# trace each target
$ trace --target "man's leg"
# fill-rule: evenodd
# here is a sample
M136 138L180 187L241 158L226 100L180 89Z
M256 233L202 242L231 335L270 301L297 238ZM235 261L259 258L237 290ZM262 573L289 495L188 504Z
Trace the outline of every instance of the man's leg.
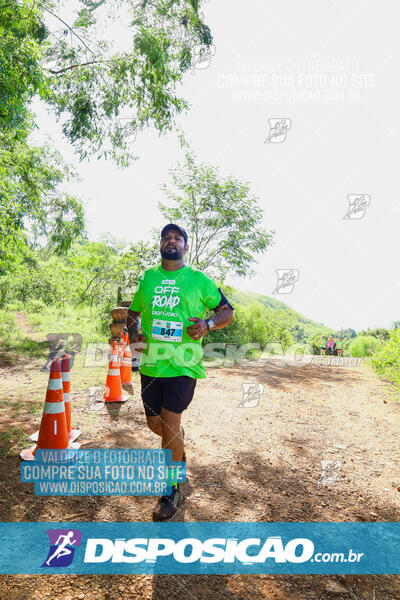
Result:
M184 454L183 431L180 425L182 412L185 410L192 400L196 384L196 379L185 376L179 376L171 378L164 378L163 389L163 398L160 418L162 430L162 447L165 449L170 449L172 453L172 461L186 461ZM174 515L180 505L184 502L184 498L180 489L178 482L173 482L171 494L162 496L159 500L153 512L153 520L159 521L168 519Z
M147 424L150 430L161 437L163 436L162 430L161 415L152 416L146 415Z
M141 374L141 394L147 422L149 429L162 437L161 418L162 390L162 383L160 378L154 378Z
M170 449L172 452L172 461L181 461L183 453L184 445L181 429L180 430L181 413L174 413L162 407L160 420L162 432L162 449Z

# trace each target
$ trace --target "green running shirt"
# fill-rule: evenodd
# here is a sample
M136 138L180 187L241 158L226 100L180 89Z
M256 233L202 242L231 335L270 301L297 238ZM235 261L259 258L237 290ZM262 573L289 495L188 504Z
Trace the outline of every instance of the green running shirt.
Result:
M206 378L203 361L202 338L194 341L185 330L193 324L188 318L193 317L204 319L207 309L215 309L221 301L221 295L215 282L202 272L190 266L185 266L175 271L166 271L159 264L146 270L140 279L139 284L129 309L142 313L142 332L145 337L147 346L142 352L139 371L145 375L152 377L174 377L184 375L195 378Z
M321 339L320 346L322 348L326 348L326 341L325 339Z
M342 349L343 345L343 341L337 341L336 344L337 349Z

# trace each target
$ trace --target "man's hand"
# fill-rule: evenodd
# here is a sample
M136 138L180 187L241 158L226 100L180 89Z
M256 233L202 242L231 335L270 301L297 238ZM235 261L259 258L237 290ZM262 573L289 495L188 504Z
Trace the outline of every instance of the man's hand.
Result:
M195 322L194 324L186 328L187 332L192 339L197 340L206 335L208 331L208 327L206 321L202 319L196 317L192 317L187 320Z
M132 354L140 352L144 351L143 350L146 346L147 338L141 334L137 333L130 342L130 346Z

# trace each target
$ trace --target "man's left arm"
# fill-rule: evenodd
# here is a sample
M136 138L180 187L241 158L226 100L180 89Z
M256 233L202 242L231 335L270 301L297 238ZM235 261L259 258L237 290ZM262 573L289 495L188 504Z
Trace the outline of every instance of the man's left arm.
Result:
M222 329L234 320L234 309L226 304L222 304L224 305L220 305L214 309L214 316L208 319L213 321L214 325L213 324L212 330L217 329Z
M218 288L221 295L221 301L214 309L214 315L210 318L206 320L195 317L188 319L194 323L189 327L187 329L188 334L194 339L199 339L205 336L209 331L217 329L222 329L234 320L234 308L225 297L221 289Z

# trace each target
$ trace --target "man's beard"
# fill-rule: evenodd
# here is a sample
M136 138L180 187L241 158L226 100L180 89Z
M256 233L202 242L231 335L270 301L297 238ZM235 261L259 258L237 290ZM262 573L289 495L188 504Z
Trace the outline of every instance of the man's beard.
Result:
M183 254L182 255L177 251L179 250L171 248L167 250L166 248L162 250L161 251L161 256L163 259L170 260L178 260L182 258Z

